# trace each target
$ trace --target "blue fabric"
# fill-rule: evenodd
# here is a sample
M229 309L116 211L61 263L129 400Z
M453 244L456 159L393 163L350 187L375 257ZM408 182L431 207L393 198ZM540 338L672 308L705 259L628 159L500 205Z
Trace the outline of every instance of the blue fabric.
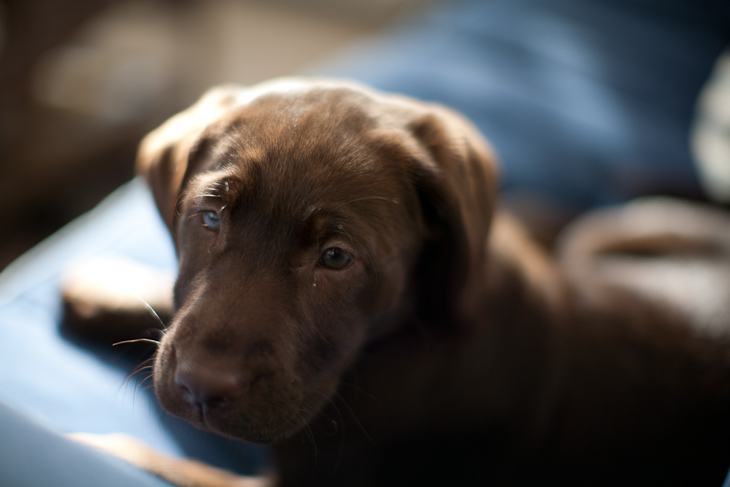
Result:
M67 486L82 487L169 487L170 484L148 474L128 467L125 463L105 455L95 452L60 435L51 428L43 425L1 403L0 404L0 465L0 484L9 487Z
M718 55L730 42L730 1L717 0L468 0L448 3L396 28L391 34L362 44L312 71L351 77L380 88L448 104L467 114L490 140L500 155L505 189L531 191L576 208L614 203L647 193L700 194L699 182L691 160L688 138L695 100Z

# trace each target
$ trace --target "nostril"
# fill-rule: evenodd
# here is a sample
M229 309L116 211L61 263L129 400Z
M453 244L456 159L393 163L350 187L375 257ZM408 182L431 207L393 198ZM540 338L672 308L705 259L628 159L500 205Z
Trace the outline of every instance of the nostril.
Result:
M192 403L196 402L195 396L192 391L180 377L176 373L175 378L175 385L180 395L185 402Z
M214 410L222 407L225 403L229 402L230 398L226 396L208 396L203 404L208 410Z
M215 367L199 361L193 362L188 360L179 362L175 372L174 380L175 386L181 398L186 402L196 407L210 411L218 409L243 395L247 387L247 382L219 366Z

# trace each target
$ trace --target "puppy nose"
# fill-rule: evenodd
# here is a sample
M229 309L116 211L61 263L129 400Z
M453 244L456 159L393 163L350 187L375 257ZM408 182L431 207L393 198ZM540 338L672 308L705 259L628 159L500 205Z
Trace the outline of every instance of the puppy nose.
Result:
M208 363L203 360L181 360L177 365L174 378L175 385L182 399L197 408L209 411L219 409L227 403L242 396L247 388L248 382L227 370L219 364Z

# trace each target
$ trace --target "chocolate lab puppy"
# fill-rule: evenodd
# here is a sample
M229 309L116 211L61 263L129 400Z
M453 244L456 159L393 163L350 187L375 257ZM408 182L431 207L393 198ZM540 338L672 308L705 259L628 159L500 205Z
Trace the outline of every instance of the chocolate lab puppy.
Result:
M164 410L203 429L245 441L274 445L276 476L243 479L200 465L166 459L133 443L111 449L148 469L184 485L366 486L527 484L560 485L720 485L730 462L730 219L725 214L679 202L649 201L591 216L565 233L557 258L533 242L524 228L496 209L498 179L494 155L477 130L460 115L444 107L377 92L345 81L289 79L270 82L252 88L224 87L208 92L196 105L168 121L142 141L138 162L175 241L181 269L174 288L174 315L155 354L154 389Z

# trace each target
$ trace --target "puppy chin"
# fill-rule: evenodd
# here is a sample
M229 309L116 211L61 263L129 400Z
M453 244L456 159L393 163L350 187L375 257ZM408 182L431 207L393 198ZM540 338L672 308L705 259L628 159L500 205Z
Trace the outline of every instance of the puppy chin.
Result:
M234 414L216 413L210 413L203 415L197 414L197 418L192 417L197 413L192 412L192 414L180 417L199 429L220 435L232 439L258 444L272 444L287 439L303 428L307 422L298 418L290 419L271 419L265 422L252 420L243 416L238 416Z
M274 443L290 437L306 425L310 416L303 417L297 412L306 408L296 406L283 408L276 406L276 401L272 401L271 406L262 408L253 408L240 401L222 406L214 410L209 410L191 405L178 396L169 394L164 388L157 393L160 404L166 412L187 422L199 429L210 432L233 439L254 443L267 444Z

